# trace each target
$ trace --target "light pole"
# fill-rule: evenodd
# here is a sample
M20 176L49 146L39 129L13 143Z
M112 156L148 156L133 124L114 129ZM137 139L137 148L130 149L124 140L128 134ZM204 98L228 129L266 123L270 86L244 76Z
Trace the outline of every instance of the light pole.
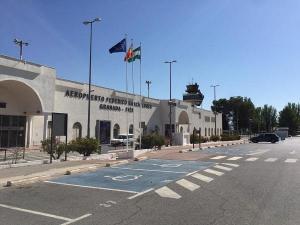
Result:
M84 21L83 24L86 25L90 25L90 45L89 62L89 83L88 100L88 116L87 133L87 137L90 138L90 105L91 97L90 99L91 87L91 73L92 55L92 39L93 23L96 22L101 21L101 19L99 18L95 18L95 19L88 21Z
M149 97L149 87L152 82L147 80L146 82L147 86L148 94L148 99Z
M14 39L14 43L20 47L20 51L19 56L20 60L23 60L23 45L26 46L30 45L29 44L28 42L24 42L23 40Z
M169 65L170 75L169 79L170 85L170 90L168 91L170 91L169 95L170 93L169 100L169 127L170 143L170 147L172 144L172 122L171 118L172 110L171 111L172 105L171 92L172 84L171 86L172 82L171 83L172 79L172 64L177 62L176 60L173 60L169 61L165 61L164 63L170 64Z
M218 85L212 85L210 86L214 88L214 101L216 101L216 87L221 86L217 84ZM216 126L216 117L217 113L215 109L214 111L215 119L215 132L214 132L216 137L217 134L216 131L217 124Z

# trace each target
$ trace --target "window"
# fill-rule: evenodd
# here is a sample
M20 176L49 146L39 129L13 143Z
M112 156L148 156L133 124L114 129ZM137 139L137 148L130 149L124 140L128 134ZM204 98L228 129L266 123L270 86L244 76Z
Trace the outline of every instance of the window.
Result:
M215 123L213 122L215 122L215 117L211 117L211 122Z
M210 117L209 116L205 116L205 122L210 122Z
M73 128L73 139L77 139L82 137L82 127L80 123L79 122L75 122L77 123L74 123Z
M132 123L129 127L129 134L133 134L134 130L134 127Z
M120 131L120 126L117 124L115 124L113 128L113 138L117 139L119 135Z
M180 129L180 133L183 133L183 127L181 125Z
M205 136L207 136L207 128L205 128Z
M209 127L208 129L208 136L210 136L210 133L211 129Z
M6 103L2 102L0 102L0 108L6 108Z

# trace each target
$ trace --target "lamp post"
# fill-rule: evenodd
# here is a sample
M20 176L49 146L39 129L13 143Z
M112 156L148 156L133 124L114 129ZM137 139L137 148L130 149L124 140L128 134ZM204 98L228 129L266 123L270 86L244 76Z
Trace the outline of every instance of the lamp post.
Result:
M24 42L23 40L14 39L14 43L20 47L20 51L19 56L20 60L23 60L23 45L26 46L30 45L29 44L28 42Z
M147 86L148 94L148 99L149 97L149 87L152 82L147 80L146 82Z
M217 84L218 85L212 85L210 86L214 88L214 101L216 101L216 87L221 86ZM215 119L215 132L214 132L216 137L217 133L216 132L216 126L217 128L216 123L216 117L217 113L215 109L214 111Z
M172 122L171 118L172 110L171 111L172 107L171 91L172 85L171 86L172 82L172 64L177 62L176 60L172 60L171 61L167 61L163 62L169 64L170 76L169 75L170 90L168 91L170 91L169 95L170 93L169 100L169 127L170 143L170 147L172 144Z
M91 73L92 55L92 41L93 23L101 21L101 19L99 18L95 18L95 19L88 21L84 21L83 24L86 25L90 25L90 45L89 62L89 83L88 100L88 116L87 133L87 137L90 138L90 105L91 97L90 99L91 87Z

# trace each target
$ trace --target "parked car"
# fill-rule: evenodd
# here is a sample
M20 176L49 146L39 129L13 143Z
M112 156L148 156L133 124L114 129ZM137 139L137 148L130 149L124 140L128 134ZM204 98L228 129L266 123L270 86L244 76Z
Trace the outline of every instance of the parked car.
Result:
M257 136L250 138L250 141L254 143L263 142L268 142L275 143L281 140L279 136L277 134L273 133L262 133Z
M118 146L126 146L127 144L127 134L119 134L117 138L111 139L111 145L115 147ZM131 145L135 140L133 134L128 134L128 145Z

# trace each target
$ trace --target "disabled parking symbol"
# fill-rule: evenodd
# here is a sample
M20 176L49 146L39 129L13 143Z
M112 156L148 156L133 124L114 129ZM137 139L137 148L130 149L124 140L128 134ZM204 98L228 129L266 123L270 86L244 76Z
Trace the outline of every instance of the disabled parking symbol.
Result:
M115 181L119 181L124 182L129 181L136 180L144 175L124 175L122 176L105 176L103 177L110 178Z
M180 166L182 166L182 164L153 164L151 165L159 166L165 168L176 168Z

